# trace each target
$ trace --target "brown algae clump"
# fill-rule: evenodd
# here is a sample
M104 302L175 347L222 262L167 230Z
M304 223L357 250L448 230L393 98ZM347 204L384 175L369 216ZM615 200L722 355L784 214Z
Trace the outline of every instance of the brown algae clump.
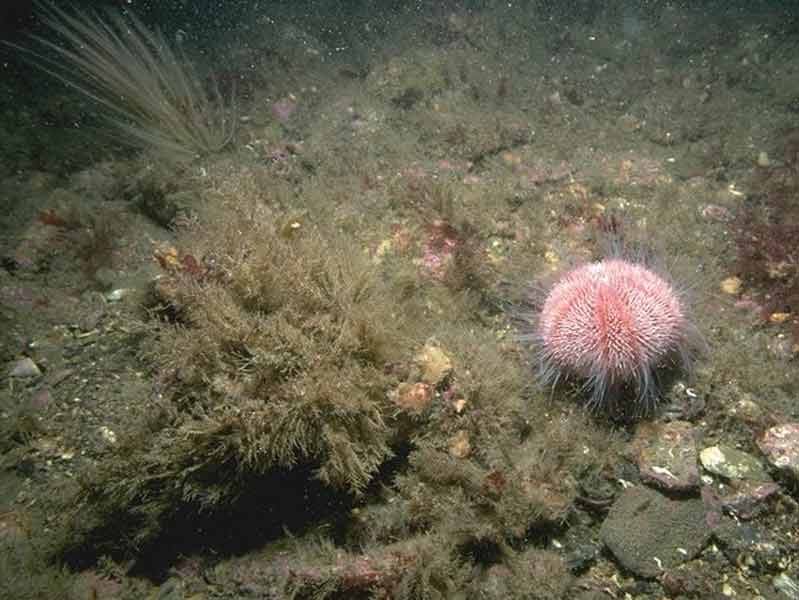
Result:
M165 272L155 285L157 346L150 353L157 370L157 386L163 395L156 418L106 459L84 488L85 506L126 516L137 540L147 540L158 534L170 514L190 515L226 507L259 488L258 480L278 472L309 472L322 486L357 496L363 492L381 466L392 454L389 417L396 409L387 395L399 382L387 365L404 357L407 361L418 348L408 336L409 330L375 267L359 246L309 225L283 227L263 204L247 207L230 207L224 218L186 227L176 247L156 255Z

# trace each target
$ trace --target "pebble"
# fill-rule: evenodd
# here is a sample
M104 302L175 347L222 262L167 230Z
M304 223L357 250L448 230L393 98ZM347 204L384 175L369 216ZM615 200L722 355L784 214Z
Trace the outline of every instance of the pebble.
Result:
M81 295L81 304L83 309L79 318L76 323L79 329L83 332L90 332L96 329L100 322L106 314L107 309L105 300L101 294L94 292Z
M672 388L671 396L672 400L668 405L664 407L663 414L664 419L675 421L688 421L692 422L704 413L706 404L705 396L688 387L682 382L677 382Z
M756 443L768 462L774 467L784 472L796 481L799 481L799 422L791 422L771 427L761 434Z
M725 279L721 282L720 286L722 291L727 294L732 295L737 295L740 293L742 285L742 280L736 276L732 276Z
M115 445L117 442L117 437L115 432L106 426L100 426L99 431L100 435L103 440L110 445Z
M700 460L704 468L711 473L730 479L745 479L759 481L771 481L769 475L759 460L751 455L739 450L723 446L711 446L702 450L700 454Z
M713 536L724 554L733 565L745 566L752 569L763 572L777 572L784 568L783 550L768 532L748 523L739 523L731 519L724 519L720 525L713 530Z
M574 525L564 532L564 538L560 549L556 545L556 549L561 551L564 557L566 566L573 572L577 573L589 568L596 560L600 556L602 549L601 543L595 539L595 535L590 527L583 525Z
M688 597L695 598L710 597L713 592L713 583L705 572L690 563L668 571L664 575L661 580L661 584L669 597Z
M747 397L743 397L729 406L726 413L731 417L749 426L757 426L764 421L766 415L763 409L753 400Z
M34 361L28 357L24 357L12 363L9 373L9 377L20 378L26 378L39 376L41 375L41 371Z
M131 294L134 290L129 288L117 288L110 291L105 295L105 299L109 302L118 302L127 296Z
M707 204L701 208L701 215L706 218L720 222L727 222L732 220L733 216L729 209L723 206L714 204Z

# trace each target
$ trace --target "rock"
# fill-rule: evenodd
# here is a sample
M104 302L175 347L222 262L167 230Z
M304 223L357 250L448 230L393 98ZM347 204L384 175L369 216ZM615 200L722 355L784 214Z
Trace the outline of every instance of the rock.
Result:
M105 295L105 299L110 303L118 302L131 295L135 290L130 288L116 288L111 290Z
M721 522L722 518L723 509L721 500L718 495L710 485L703 485L700 491L700 495L706 511L705 517L705 521L707 525L711 530L718 526Z
M177 577L171 577L159 587L157 594L155 597L156 600L184 600L186 599L184 582Z
M9 369L9 376L15 378L26 378L39 376L42 374L40 369L32 359L28 357L25 357L14 362Z
M29 408L34 411L39 412L50 406L53 402L53 396L49 387L44 387L35 391L32 395L28 404Z
M107 291L111 289L119 276L117 271L108 267L102 266L95 271L93 279L102 291Z
M176 218L181 214L191 214L197 201L195 193L188 191L180 191L167 194L156 188L142 188L141 194L135 198L139 208L144 214L163 227L168 228L172 226Z
M575 573L583 572L589 568L600 554L602 549L602 545L596 538L590 526L578 524L570 527L564 534L563 543L559 542L559 550L563 553L565 564L569 570Z
M662 409L662 415L666 421L694 421L700 417L705 411L706 403L705 395L694 390L688 387L682 382L678 382L673 385L669 394L670 402Z
M781 592L781 598L785 598L789 600L799 600L799 583L788 575L784 573L782 573L774 578L773 584L776 589Z
M605 514L614 501L616 494L615 486L610 483L606 478L594 475L590 475L582 479L579 482L580 493L576 500L585 509L591 512ZM624 474L620 474L619 479L630 480L634 479L634 475L628 476ZM633 469L631 464L629 470Z
M700 477L697 462L697 452L693 427L690 423L683 421L674 421L669 423L641 426L633 443L642 481L670 491L686 491L698 488Z
M53 387L57 386L66 380L70 377L75 373L75 369L69 368L63 368L53 371L49 372L46 378L47 383Z
M604 591L591 589L592 590L588 590L580 591L575 597L574 595L574 600L607 600L608 596Z
M732 296L736 296L741 293L741 288L743 285L743 280L739 277L728 277L720 283L721 291Z
M799 481L799 422L786 423L769 428L757 439L757 445L769 463L774 467L786 473L795 481Z
M669 597L677 597L706 598L710 597L715 587L714 583L708 575L698 568L689 563L670 570L665 573L660 581L662 585Z
M467 458L471 452L471 445L469 433L465 430L459 430L456 434L451 437L449 441L449 451L450 455L456 458Z
M783 553L782 549L769 533L760 529L749 523L739 523L727 517L713 532L713 536L729 561L734 565L744 566L764 572L777 572L784 568Z
M414 358L421 371L421 377L422 381L431 385L435 386L442 382L449 374L452 370L452 362L445 352L433 341L428 341L420 353Z
M92 331L97 328L100 322L106 314L107 307L103 295L96 292L88 292L81 295L81 302L83 310L76 324L81 331L86 332Z
M71 591L67 596L69 598L87 598L99 600L108 600L122 597L124 584L120 579L108 574L97 571L87 570L76 574ZM157 596L151 595L146 597L149 600L156 600Z
M770 481L770 477L760 461L751 455L739 450L723 446L711 446L702 450L700 454L700 460L705 470L729 479L745 479L759 481Z
M706 523L704 504L700 498L673 500L652 489L642 486L635 486L625 490L614 503L600 529L600 538L623 567L643 577L652 578L659 576L663 572L693 558L703 549L712 534Z
M749 520L761 514L766 508L766 501L780 489L776 483L770 482L759 482L744 480L737 480L732 482L732 492L724 495L721 499L723 508L740 519Z
M748 397L743 397L729 406L726 413L733 418L740 421L745 424L752 426L757 426L762 423L765 417L764 411L755 401Z
M27 540L26 516L17 511L7 510L0 514L0 541L4 546L12 544L22 544Z
M433 397L433 390L431 386L425 383L415 383L413 384L405 382L400 384L392 396L394 403L401 408L416 413L421 412L429 406Z

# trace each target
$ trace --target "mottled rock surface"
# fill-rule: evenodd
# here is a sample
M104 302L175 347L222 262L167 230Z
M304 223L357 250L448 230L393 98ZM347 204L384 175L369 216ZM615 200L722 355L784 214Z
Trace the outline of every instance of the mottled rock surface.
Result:
M674 421L667 423L657 424L641 427L633 443L633 449L642 481L660 488L671 491L689 491L698 487L700 480L698 465L698 457L693 426L686 421Z
M664 571L696 556L703 548L709 539L711 532L706 523L704 504L700 498L673 500L656 491L643 486L636 486L627 489L621 494L611 508L600 532L600 538L621 564L627 569L643 577L657 577Z
M758 446L770 464L784 472L795 480L799 481L799 423L786 423L772 427L764 432L757 441Z
M753 456L742 451L728 447L720 445L704 448L700 454L700 458L703 468L712 473L730 479L744 479L758 481L767 481L771 479L761 462Z

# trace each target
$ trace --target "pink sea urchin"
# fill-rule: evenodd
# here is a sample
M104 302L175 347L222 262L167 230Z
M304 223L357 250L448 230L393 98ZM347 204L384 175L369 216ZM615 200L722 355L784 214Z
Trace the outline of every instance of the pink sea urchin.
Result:
M563 379L574 378L582 380L592 406L602 406L636 414L648 411L658 396L658 368L689 363L693 328L680 295L665 279L643 265L618 258L610 258L578 267L568 272L555 282L538 308L533 331L528 337L534 341L540 358L544 382L554 385Z

